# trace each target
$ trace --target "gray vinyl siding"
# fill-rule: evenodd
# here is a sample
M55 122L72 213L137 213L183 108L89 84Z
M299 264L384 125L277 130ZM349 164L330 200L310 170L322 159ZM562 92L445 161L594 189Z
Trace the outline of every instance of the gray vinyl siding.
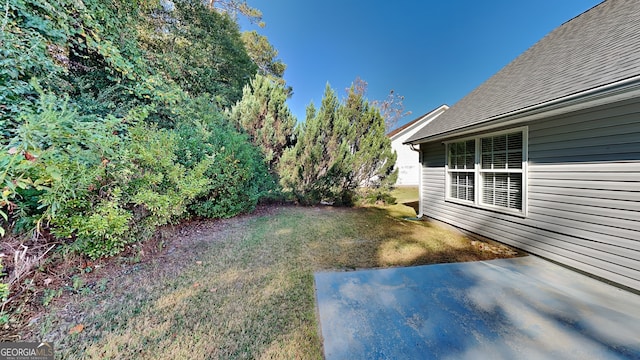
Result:
M445 201L445 146L441 141L421 144L423 188L421 210L426 215L476 233L508 244L634 289L640 290L640 101L636 100L529 123L528 152L528 212L525 218Z

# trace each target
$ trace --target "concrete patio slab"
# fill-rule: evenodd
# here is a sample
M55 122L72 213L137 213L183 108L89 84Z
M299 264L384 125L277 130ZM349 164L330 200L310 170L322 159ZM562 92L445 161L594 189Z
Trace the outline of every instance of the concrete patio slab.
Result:
M316 293L326 359L626 359L640 359L640 296L604 283L534 256L522 258L346 272L321 272L315 274Z

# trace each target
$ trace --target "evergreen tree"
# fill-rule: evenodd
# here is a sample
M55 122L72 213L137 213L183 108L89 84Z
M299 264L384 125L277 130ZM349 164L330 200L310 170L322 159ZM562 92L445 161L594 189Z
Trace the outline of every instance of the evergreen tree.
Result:
M283 85L272 80L266 76L256 75L249 84L244 87L242 99L233 107L230 113L230 118L234 122L248 134L252 142L261 149L271 170L275 171L285 148L291 146L294 127L296 123L296 119L291 113L286 103L287 92Z
M390 140L386 135L385 120L377 108L371 105L357 89L352 84L344 104L341 108L342 116L346 118L349 125L346 140L349 145L351 160L349 165L352 170L349 187L361 187L365 188L385 186L389 186L389 179L395 179L392 169L396 160L396 154L392 151Z
M352 87L344 104L340 103L332 89L327 85L320 110L316 113L312 104L307 110L306 122L297 129L298 138L295 146L285 152L281 162L281 182L284 191L291 192L299 202L313 204L321 201L334 202L338 204L351 204L359 188L373 187L379 189L394 179L391 170L396 158L385 132L384 120L376 108L371 107L361 94L357 93Z

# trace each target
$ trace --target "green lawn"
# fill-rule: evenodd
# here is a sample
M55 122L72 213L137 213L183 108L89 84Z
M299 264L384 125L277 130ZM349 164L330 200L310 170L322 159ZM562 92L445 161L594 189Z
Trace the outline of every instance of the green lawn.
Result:
M161 255L141 263L123 265L116 271L107 272L90 294L72 296L51 306L48 315L37 324L41 329L37 339L54 340L58 358L156 359L261 358L322 359L322 347L316 315L313 276L314 271L332 269L341 270L475 260L513 256L511 252L487 251L450 228L428 221L406 221L401 218L416 215L410 207L396 206L351 209L326 207L270 207L262 209L255 214L226 220L201 223L184 233L184 229L165 236L166 248ZM70 334L69 330L78 323L83 326L81 333Z
M419 198L419 191L418 187L397 187L393 189L391 194L395 197L398 204L401 204L413 202L417 202Z

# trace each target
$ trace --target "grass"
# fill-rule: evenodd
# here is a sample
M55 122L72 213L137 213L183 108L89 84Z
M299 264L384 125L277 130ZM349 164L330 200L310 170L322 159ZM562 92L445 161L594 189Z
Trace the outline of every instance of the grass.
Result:
M398 204L403 204L408 203L417 202L419 198L419 188L411 186L404 186L400 187L393 188L391 195L395 197Z
M413 209L403 205L352 209L323 207L272 207L258 214L204 224L185 236L176 236L162 256L140 264L125 266L109 278L103 292L67 299L65 304L54 305L46 319L40 322L41 330L39 338L55 342L57 356L64 358L137 359L279 358L296 359L322 359L322 348L316 316L313 271L332 269L339 270L477 260L512 256L482 250L462 234L433 222L401 220L406 216L415 216ZM81 332L69 335L69 329L78 324L84 325Z

